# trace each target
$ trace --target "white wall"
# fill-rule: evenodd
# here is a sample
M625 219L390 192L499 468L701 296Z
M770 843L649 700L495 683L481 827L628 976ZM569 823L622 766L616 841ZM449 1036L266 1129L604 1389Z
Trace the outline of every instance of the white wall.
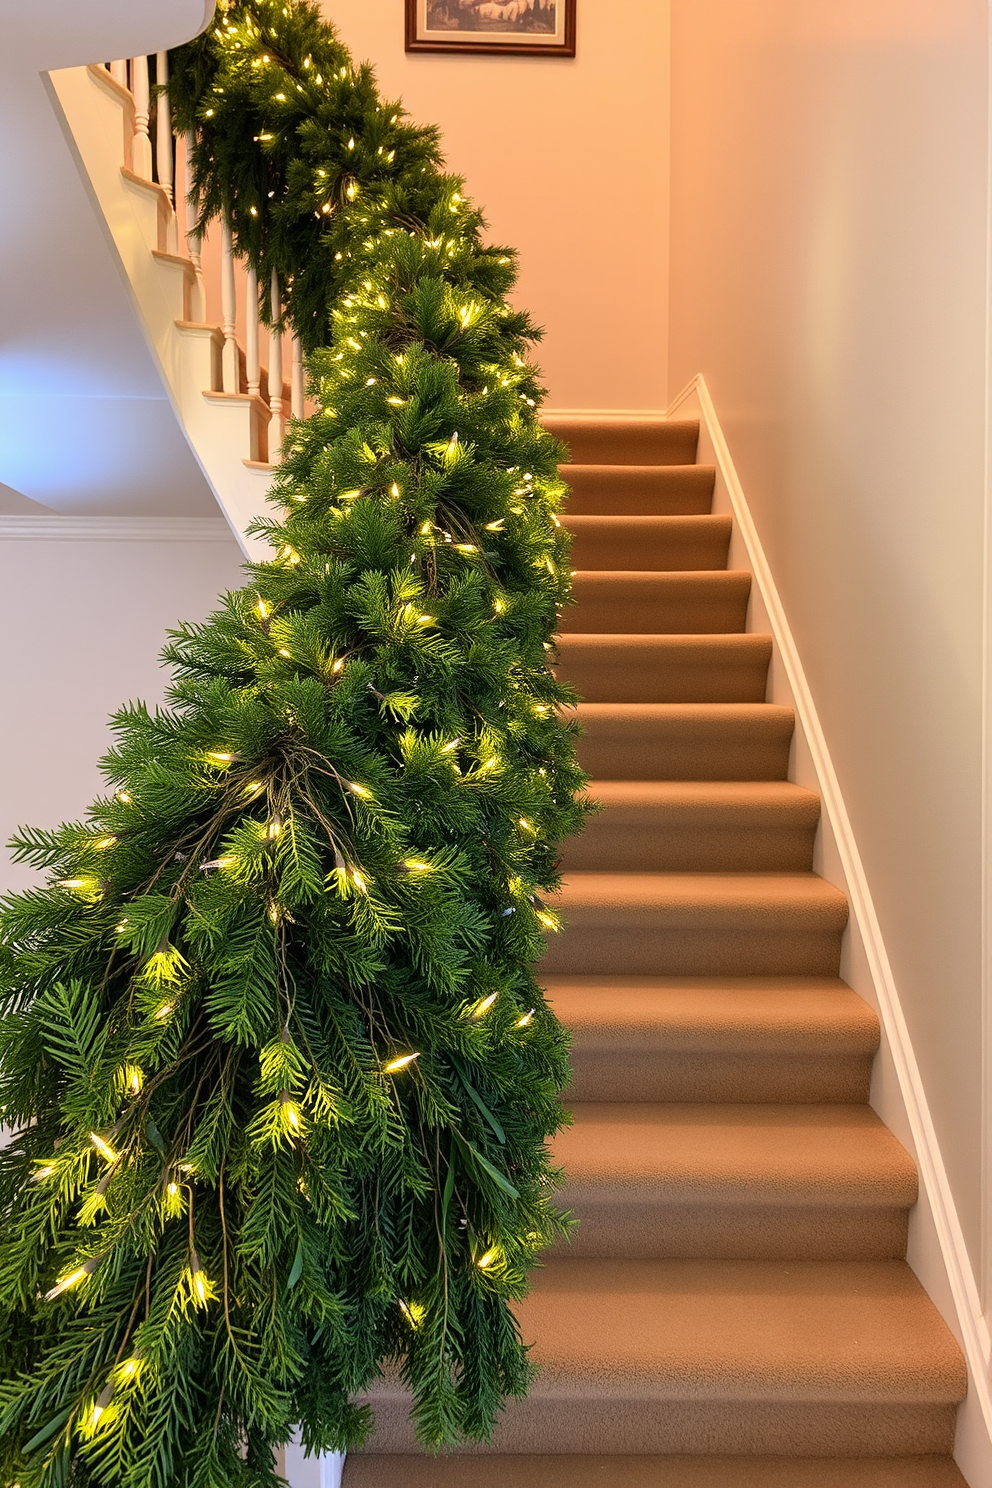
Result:
M0 892L29 885L32 870L11 864L5 845L17 825L51 826L80 816L103 787L96 764L111 742L107 716L131 698L160 703L167 675L156 661L169 626L207 616L220 591L241 586L240 554L232 536L210 540L5 540L0 528L0 583L5 615L5 641L0 651L0 690L4 719L0 734Z
M322 0L322 9L357 60L372 60L385 94L401 98L414 122L439 124L450 169L467 177L469 195L486 211L493 239L519 248L522 268L517 299L548 332L538 352L554 408L662 409L667 401L667 187L668 149L668 0L579 0L577 58L494 57L404 53L403 0Z
M973 1262L980 1270L982 1018L981 975L982 663L987 100L987 0L672 0L671 379L674 389L699 370L707 376L795 634L860 846Z

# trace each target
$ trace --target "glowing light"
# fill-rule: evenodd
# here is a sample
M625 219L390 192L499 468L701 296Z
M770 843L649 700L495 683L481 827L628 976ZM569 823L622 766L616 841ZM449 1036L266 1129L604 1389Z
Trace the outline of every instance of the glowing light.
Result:
M236 758L236 754L220 751L207 751L206 758L215 764L228 764L233 762Z
M485 525L485 530L489 531L498 532L503 530L505 523L505 519L502 518Z
M394 406L404 406L405 400L397 396L391 396L386 399L387 403Z
M415 1052L396 1057L388 1062L383 1067L383 1073L390 1074L399 1072L405 1069L420 1057L419 1052Z
M257 601L256 608L258 614L261 620L265 621L270 617L271 611L263 599L260 596Z
M170 1182L167 1186L167 1195L171 1198L176 1197L179 1191L179 1186L174 1182Z
M122 790L116 793L116 799L123 804L131 804L132 798L128 792L124 790Z
M127 1088L135 1095L139 1094L144 1085L144 1075L142 1069L135 1065L125 1065L122 1074Z
M91 1131L89 1135L92 1143L103 1158L110 1163L115 1163L118 1159L118 1155L114 1148L108 1143L97 1133Z
M460 543L454 545L458 551L467 554L473 554L478 553L479 549L475 545L466 543Z
M258 213L257 209L254 205L249 208L250 213L253 217L257 217Z
M157 1020L162 1021L166 1019L173 1013L175 1006L175 1002L167 1002L160 1005L156 1010L154 1015Z
M521 816L518 820L519 825L525 830L531 833L535 833L535 829L532 824L526 819Z
M461 742L460 738L455 738L441 748L441 753L444 754L449 753L457 748Z
M521 1029L529 1026L533 1019L535 1010L531 1009L518 1020L517 1020L514 1026Z
M249 796L256 794L263 789L264 783L259 781L252 781L244 789L243 794Z
M472 1015L475 1019L481 1018L497 1001L499 994L497 991L480 1000L475 1006Z
M291 658L291 654L288 649L284 648L279 648L278 654L283 657L289 659Z
M431 865L423 861L411 858L402 859L402 865L408 872L427 872L431 871Z
M53 1288L45 1294L44 1300L49 1301L53 1300L65 1292L77 1286L93 1273L98 1263L96 1259L92 1259L59 1280Z
M390 494L395 498L399 498L400 494L400 487L395 481L390 488Z
M435 617L427 614L421 614L418 618L418 623L424 625L435 623Z
M398 1305L400 1310L410 1327L414 1329L418 1328L426 1316L426 1310L422 1303L399 1300Z
M491 1266L498 1258L499 1253L496 1248L489 1248L476 1262L478 1269L484 1270Z
M558 923L555 917L551 914L545 911L537 911L537 917L542 925L549 929L554 930L558 929Z
M71 890L81 890L93 885L92 881L84 878L77 878L75 879L66 879L58 881L59 886Z
M111 835L95 840L94 847L99 850L105 850L114 845L118 841L116 836Z
M506 609L506 604L502 599L496 598L493 604L493 608L496 614L503 614Z
M360 798L369 799L372 797L372 792L366 787L356 782L348 782L348 787L349 791Z
M205 1272L201 1269L198 1269L192 1273L192 1284L194 1292L200 1304L203 1305L208 1301L208 1292L209 1280Z
M367 881L359 870L353 868L352 873L352 879L356 888L363 894L367 894L368 890Z
M32 1176L32 1181L37 1183L43 1181L51 1175L54 1170L52 1165L48 1164L36 1169Z
M332 667L332 673L339 674L345 665L345 658L338 658L334 663Z
M361 489L355 489L340 493L338 500L351 500L357 498L362 494Z

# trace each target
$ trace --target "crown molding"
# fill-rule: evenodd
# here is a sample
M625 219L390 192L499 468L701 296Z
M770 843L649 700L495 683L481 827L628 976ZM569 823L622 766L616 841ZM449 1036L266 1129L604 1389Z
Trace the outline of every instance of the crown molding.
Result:
M0 515L0 541L185 542L211 543L237 541L226 521L219 517L66 516L29 514L25 515Z

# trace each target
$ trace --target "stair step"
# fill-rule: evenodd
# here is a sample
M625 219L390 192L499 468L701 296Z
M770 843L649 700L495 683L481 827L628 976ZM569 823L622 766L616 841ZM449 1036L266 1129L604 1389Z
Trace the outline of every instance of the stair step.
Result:
M888 1455L947 1454L952 1448L956 1405L964 1396L968 1379L959 1348L906 1263L895 1261L633 1261L553 1258L533 1276L533 1290L516 1308L525 1342L534 1341L531 1357L541 1368L526 1401L510 1400L496 1428L494 1448L505 1453L711 1453ZM415 1451L407 1394L396 1373L371 1390L378 1428L368 1447L375 1453Z
M560 677L574 686L584 701L628 703L758 703L764 701L771 650L771 638L755 634L715 635L623 635L582 633L562 635L558 643Z
M533 1455L492 1453L475 1455L453 1454L438 1458L421 1455L348 1455L344 1471L343 1488L617 1488L618 1483L627 1488L966 1488L965 1480L950 1456L846 1458L671 1456Z
M763 978L618 977L605 975L542 979L556 1014L572 1033L572 1081L566 1097L578 1101L609 1101L621 1093L626 1101L670 1101L864 1103L868 1098L872 1061L879 1044L878 1017L865 1001L837 978Z
M849 915L846 897L840 890L813 874L679 874L575 872L566 877L554 902L566 921L566 933L552 936L541 966L543 975L588 974L675 975L838 975L841 936Z
M819 794L786 781L727 782L641 781L593 781L588 788L590 797L605 809L589 819L581 835L569 839L563 844L561 860L564 870L690 872L799 872L812 870L814 840L820 816Z
M726 569L732 525L731 517L721 515L631 516L575 515L565 514L561 524L572 534L571 563L575 570L672 571Z
M560 1247L571 1257L852 1260L898 1258L905 1254L909 1208L917 1199L917 1172L911 1157L867 1105L745 1105L623 1103L571 1103L574 1124L555 1137L551 1151L567 1175L557 1199L580 1220L571 1238Z
M721 570L672 572L581 570L573 575L573 594L576 604L562 614L562 630L567 632L652 633L719 633L744 632L751 584L750 573Z
M715 477L715 468L692 465L647 466L591 464L565 464L559 467L560 476L571 487L566 510L571 515L702 515L711 511Z
M699 420L579 419L546 413L542 417L542 424L553 436L567 444L571 461L578 464L649 465L695 465L699 430Z
M692 780L775 780L787 778L795 718L791 709L764 703L610 703L582 702L574 712L584 733L576 742L580 766L594 778Z

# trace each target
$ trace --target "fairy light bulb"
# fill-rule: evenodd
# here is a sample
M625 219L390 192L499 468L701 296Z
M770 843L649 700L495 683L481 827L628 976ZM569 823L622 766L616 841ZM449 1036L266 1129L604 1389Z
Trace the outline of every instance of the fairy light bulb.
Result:
M475 1005L472 1015L474 1019L478 1019L484 1016L485 1013L490 1010L497 1000L499 995L498 992L494 992L482 999Z
M93 1145L101 1156L107 1161L111 1163L116 1163L118 1159L118 1155L114 1148L102 1137L98 1133L91 1131L89 1135Z
M191 1246L190 1251L189 1265L191 1284L194 1295L200 1305L205 1305L210 1296L210 1281L201 1263L198 1253L195 1248Z
M477 1259L476 1264L477 1268L481 1270L487 1269L498 1259L499 1251L494 1247L487 1250L482 1256Z
M81 1266L75 1269L57 1282L55 1286L44 1295L44 1301L52 1301L67 1291L76 1287L93 1274L99 1262L99 1258L91 1258Z
M387 1062L383 1067L383 1073L390 1074L397 1073L407 1068L420 1057L419 1051L399 1056Z
M517 1020L514 1026L521 1029L528 1027L531 1023L533 1019L535 1010L531 1009L518 1020Z

